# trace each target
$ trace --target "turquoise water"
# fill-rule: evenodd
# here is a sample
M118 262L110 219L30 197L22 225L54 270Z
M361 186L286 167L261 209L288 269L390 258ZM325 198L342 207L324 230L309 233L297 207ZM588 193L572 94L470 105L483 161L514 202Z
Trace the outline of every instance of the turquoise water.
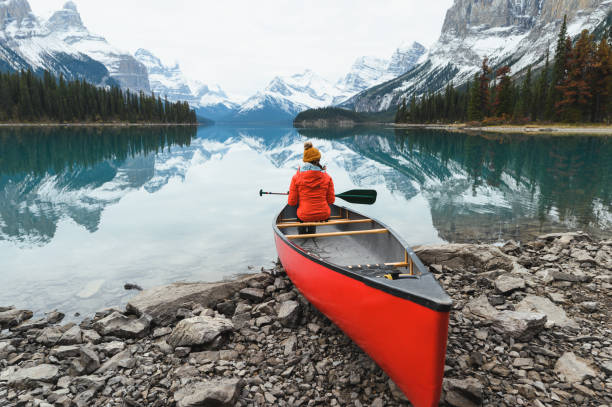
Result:
M69 313L91 313L104 307L123 304L132 293L122 290L126 281L146 287L177 281L217 280L271 266L276 257L271 228L272 219L284 203L283 197L259 197L258 190L286 192L291 177L300 162L303 142L309 138L320 149L339 193L352 188L375 188L380 195L375 206L351 206L388 224L413 245L448 242L524 240L553 231L584 230L598 237L612 237L612 139L603 137L483 136L383 128L362 128L346 130L299 130L277 127L206 127L196 128L108 129L0 129L0 305L14 305L40 311L56 308Z

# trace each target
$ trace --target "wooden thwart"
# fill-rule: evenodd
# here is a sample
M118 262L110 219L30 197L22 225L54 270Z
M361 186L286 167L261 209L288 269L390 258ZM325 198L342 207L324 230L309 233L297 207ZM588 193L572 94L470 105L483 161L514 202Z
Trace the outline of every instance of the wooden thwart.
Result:
M373 221L370 219L356 219L352 220L343 220L323 222L305 222L301 223L297 222L293 223L283 223L277 224L277 228L301 227L308 226L327 226L347 224L360 223L368 223Z
M375 234L379 234L388 233L388 229L370 229L368 230L351 231L341 232L335 232L323 233L309 234L287 235L286 234L286 238L291 239L302 239L320 237L328 237L345 236L356 235Z

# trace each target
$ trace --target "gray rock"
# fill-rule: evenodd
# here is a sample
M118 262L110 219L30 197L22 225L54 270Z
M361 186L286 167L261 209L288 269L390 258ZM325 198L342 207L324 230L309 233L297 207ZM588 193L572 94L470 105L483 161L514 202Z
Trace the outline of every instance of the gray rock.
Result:
M284 355L286 356L293 355L295 351L297 343L297 337L294 335L292 335L284 341L283 340L284 351Z
M172 332L172 328L168 327L162 327L154 329L152 336L153 338L157 338L168 335L169 334Z
M49 326L51 327L44 328L41 332L36 339L37 342L47 346L52 346L56 345L64 333L59 327L55 326Z
M545 314L547 318L546 326L549 327L556 326L578 328L577 323L568 317L563 309L553 303L553 302L546 298L533 295L528 295L516 306L516 310L522 312L532 312Z
M211 308L216 304L231 297L240 290L244 288L252 281L264 281L270 278L266 273L245 276L239 280L214 283L177 283L145 290L128 302L127 307L128 311L137 315L148 314L155 324L161 326L166 326L175 321L175 316L178 309L194 303Z
M74 404L78 407L87 407L91 406L91 402L95 395L96 391L92 389L79 393L73 400Z
M59 346L55 347L50 351L50 355L62 359L70 357L75 357L80 355L80 346L76 345L69 345L67 346Z
M556 362L554 370L558 374L567 382L572 383L579 383L588 377L596 377L597 373L595 369L591 367L590 361L577 357L573 352L566 352Z
M37 382L55 383L59 377L59 370L58 366L47 364L43 364L32 367L18 369L8 378L8 385L13 387L24 388L36 387L38 386Z
M493 320L493 328L497 331L504 335L508 335L520 341L527 341L531 339L544 329L547 318L545 314L529 312L503 311L497 314Z
M600 310L601 310L601 308L598 302L592 301L586 301L581 303L580 304L580 308L584 311L590 313L596 312Z
M595 263L595 261L589 254L586 250L573 248L571 251L571 256L575 259L580 263Z
M487 296L483 294L475 299L472 300L465 305L462 312L469 315L469 314L477 316L482 318L489 319L493 319L498 312L489 302Z
M462 380L458 379L444 379L443 386L446 392L446 401L451 405L457 407L477 407L481 405L483 397L483 388L481 383L477 379L470 377Z
M68 345L81 344L83 341L82 336L82 332L80 327L75 325L66 331L61 337L57 343L60 345Z
M278 312L277 317L279 321L283 326L288 327L293 327L297 326L300 317L301 311L300 305L297 301L293 301L289 300L282 303Z
M525 282L522 278L513 276L508 274L499 276L495 281L494 284L496 288L500 293L504 294L508 294L514 291L526 288L525 287Z
M231 321L222 317L216 317L198 316L180 321L174 329L172 333L167 340L168 344L174 348L181 346L185 346L206 345L211 343L221 335L225 333L233 331L234 327Z
M82 333L82 338L84 343L89 343L96 344L100 343L102 339L100 335L94 330L93 330L87 329L89 330L83 330Z
M84 369L87 374L90 374L96 371L100 366L100 360L95 350L88 346L84 346L80 348L80 362Z
M10 354L16 351L16 349L11 343L7 342L0 342L0 360L6 359L9 355Z
M9 309L0 313L0 328L3 329L11 327L16 326L29 319L33 316L32 311L27 310Z
M45 314L46 315L46 319L49 324L56 324L63 320L65 316L65 314L56 310L52 311Z
M48 321L45 319L39 319L35 320L29 320L11 328L11 331L16 332L25 332L32 329L41 329L45 328L48 324Z
M99 375L109 370L116 370L119 368L123 368L130 369L134 367L136 363L136 361L132 354L128 349L117 354L102 364L100 368L95 373Z
M489 245L461 244L448 244L446 245L439 245L415 247L414 251L425 264L438 264L454 270L477 270L477 272L481 272L499 269L510 271L514 270L514 262L512 258L502 252L499 248Z
M241 298L252 301L257 303L262 302L265 297L265 292L263 289L255 288L248 287L241 290L240 290L239 294Z
M264 316L263 316L256 318L255 323L256 326L259 327L272 323L272 318L266 315Z
M238 379L226 379L222 380L213 380L193 383L179 390L173 395L177 403L177 407L194 407L198 406L233 407L239 396L242 386L242 381Z
M126 316L118 312L114 312L103 319L94 322L94 328L101 336L114 336L122 338L140 338L146 335L150 325L151 319L145 315L143 315L138 319Z
M118 341L111 341L113 342L102 343L96 346L97 350L105 354L106 356L111 357L124 350L126 346L124 342Z

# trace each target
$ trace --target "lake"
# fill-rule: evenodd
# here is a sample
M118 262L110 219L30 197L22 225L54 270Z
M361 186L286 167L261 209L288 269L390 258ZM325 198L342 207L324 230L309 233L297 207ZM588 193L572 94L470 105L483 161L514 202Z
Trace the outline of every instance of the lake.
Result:
M372 188L378 191L378 201L372 206L347 205L388 224L413 245L452 242L483 242L526 241L540 234L558 231L583 230L598 238L612 236L612 138L582 136L472 135L435 131L382 128L361 128L337 130L298 130L280 127L212 127L196 128L100 128L0 129L0 305L13 305L42 312L56 308L67 313L90 314L105 307L124 304L134 293L123 290L124 283L135 283L145 288L177 281L215 281L272 266L276 259L271 224L286 198L274 196L259 197L258 190L285 192L301 160L304 140L311 140L320 150L338 192L356 188Z

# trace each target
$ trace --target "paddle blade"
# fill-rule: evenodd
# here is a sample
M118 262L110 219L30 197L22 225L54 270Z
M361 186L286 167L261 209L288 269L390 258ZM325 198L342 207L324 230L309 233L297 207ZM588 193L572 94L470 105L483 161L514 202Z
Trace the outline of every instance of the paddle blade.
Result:
M375 203L377 196L377 190L351 190L337 195L335 196L344 200L351 203L360 204L370 205Z

